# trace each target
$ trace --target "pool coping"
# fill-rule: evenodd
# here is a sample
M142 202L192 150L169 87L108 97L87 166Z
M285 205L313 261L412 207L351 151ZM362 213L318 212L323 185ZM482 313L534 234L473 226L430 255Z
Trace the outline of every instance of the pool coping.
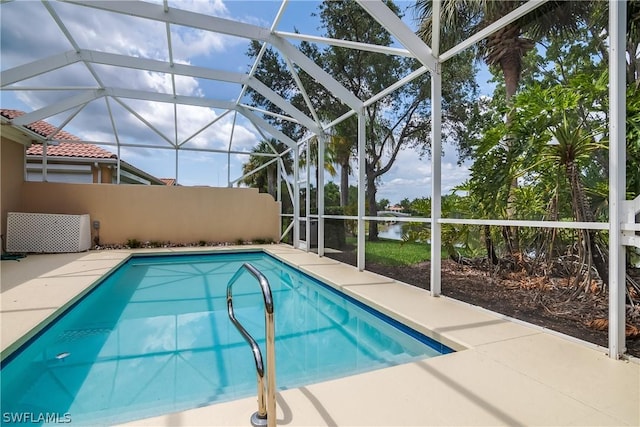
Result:
M640 364L608 359L603 348L583 343L446 297L431 297L427 291L372 273L284 245L256 245L206 248L168 248L128 251L95 251L68 257L67 261L44 273L20 276L15 270L40 263L50 256L28 256L22 265L2 263L2 352L4 357L44 326L41 322L52 318L99 283L102 278L134 254L157 255L179 253L261 250L358 300L459 351L452 354L289 390L278 392L278 423L285 425L538 425L542 424L567 425L640 425ZM249 425L249 418L256 405L254 397L136 421L130 425ZM37 299L43 300L42 307L37 307Z

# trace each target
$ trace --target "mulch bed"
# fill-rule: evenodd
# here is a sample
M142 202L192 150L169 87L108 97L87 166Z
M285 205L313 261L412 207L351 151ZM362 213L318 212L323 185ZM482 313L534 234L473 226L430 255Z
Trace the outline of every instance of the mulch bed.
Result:
M597 290L572 297L573 289L567 286L566 279L556 278L548 279L518 274L496 277L481 268L460 264L450 260L442 260L442 291L443 295L578 338L585 341L608 347L608 295ZM429 289L430 273L430 262L425 262L410 266L391 266L367 262L366 269L424 289ZM631 307L627 305L627 322L628 336L626 341L628 354L640 358L640 306ZM356 254L351 252L325 254L329 257L351 265L356 265Z

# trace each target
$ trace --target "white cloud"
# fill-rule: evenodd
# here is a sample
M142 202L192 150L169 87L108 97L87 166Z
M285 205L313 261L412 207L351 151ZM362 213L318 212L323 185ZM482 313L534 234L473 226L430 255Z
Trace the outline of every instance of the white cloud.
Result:
M63 3L53 3L54 7L81 48L91 49L167 61L169 56L165 24ZM73 46L58 28L42 3L25 1L3 4L1 10L2 70L71 50ZM244 71L242 64L248 61L240 47L245 40L172 25L172 44L175 62ZM415 150L404 150L389 173L383 176L379 188L378 197L398 201L405 197L412 198L429 196L431 190L430 163L428 159L421 160ZM117 67L94 65L105 85L153 92L172 93L171 77L161 73L129 70ZM89 140L114 141L113 131L102 99L86 105L86 114L79 114L69 131ZM230 6L241 21L269 27L269 23L258 13L264 5L256 1L256 10L245 7L241 13L237 11L239 3L228 5L221 0L182 0L169 3L179 8L225 18L231 18ZM169 145L117 102L110 101L121 143ZM172 150L152 150L145 148L124 148L121 153L123 159L159 176L170 176L175 167L175 155ZM159 131L173 141L175 137L173 104L155 103L125 99L125 103L132 106ZM48 86L98 85L85 65L78 63L31 80L28 84ZM220 112L201 107L178 107L178 142L184 141L215 119ZM231 114L192 139L188 144L193 148L227 149L231 135L232 119ZM249 151L262 138L245 119L239 117L234 133L232 149ZM213 92L209 84L190 77L178 77L175 81L179 95L221 97L220 92ZM71 95L61 92L33 91L14 94L30 108L37 109ZM455 160L444 157L442 187L445 193L468 176L468 169L455 167ZM248 156L232 156L232 169L235 173ZM182 168L180 175L188 175L187 182L198 183L191 170ZM214 167L220 170L226 167L226 161Z
M432 189L431 166L431 158L422 158L415 149L405 149L400 152L391 170L381 178L378 186L377 199L385 198L395 203L405 198L412 199L423 197L430 197ZM447 154L442 158L441 163L442 176L441 183L442 194L450 193L454 187L465 181L469 176L469 170L467 165L458 166L456 155ZM450 146L445 152L455 153L455 149Z
M173 0L169 2L169 6L199 13L209 14L213 16L224 17L228 17L229 13L228 9L224 1L220 0Z

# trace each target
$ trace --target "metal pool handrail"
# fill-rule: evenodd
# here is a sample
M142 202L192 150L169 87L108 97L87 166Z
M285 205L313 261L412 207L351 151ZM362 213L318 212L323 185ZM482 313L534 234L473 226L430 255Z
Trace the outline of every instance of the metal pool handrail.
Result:
M275 378L275 333L273 316L274 310L272 295L270 285L267 279L259 270L249 263L244 263L236 272L227 284L227 307L229 318L250 346L253 354L257 372L258 392L258 411L251 416L251 422L254 427L263 426L274 427L276 423ZM265 308L265 318L267 374L266 397L265 401L264 368L261 350L255 340L239 322L235 316L232 299L232 286L245 270L249 272L258 280L263 296Z

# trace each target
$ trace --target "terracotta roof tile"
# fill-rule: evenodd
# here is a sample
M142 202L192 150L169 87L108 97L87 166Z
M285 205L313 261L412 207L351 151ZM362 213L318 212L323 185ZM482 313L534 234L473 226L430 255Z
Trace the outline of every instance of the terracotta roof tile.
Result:
M72 143L62 142L57 145L51 145L47 146L47 156L53 157L56 156L63 157L86 158L100 158L104 159L113 158L117 158L116 154L110 153L110 152L92 144L84 143ZM42 144L34 143L27 150L27 155L43 155L43 148Z
M45 137L48 137L56 131L56 127L46 122L42 121L37 121L24 126L27 128ZM17 110L13 110L1 109L0 111L1 115L10 119L14 119L21 116L25 114L23 111ZM55 134L56 139L71 140L81 140L76 136L71 134L63 130L61 130Z
M95 145L87 143L81 143L61 142L56 145L51 145L47 147L47 156L51 156L83 158L117 158L117 155L110 152ZM25 125L26 128L42 136L47 137L51 134L56 131L56 127L44 121L39 121ZM13 119L21 116L25 114L24 112L17 110L0 109L0 114L9 119ZM27 155L42 155L44 150L41 143L33 143L27 150ZM55 134L56 139L80 141L80 138L63 130Z

